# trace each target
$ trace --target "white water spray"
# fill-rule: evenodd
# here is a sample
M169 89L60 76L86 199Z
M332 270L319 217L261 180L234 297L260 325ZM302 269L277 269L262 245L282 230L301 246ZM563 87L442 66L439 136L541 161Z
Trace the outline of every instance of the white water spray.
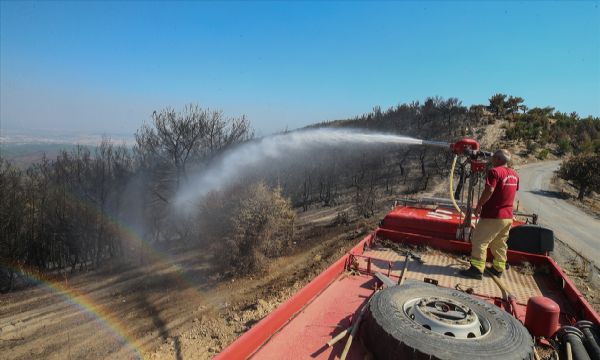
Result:
M299 131L265 137L260 140L246 143L226 152L219 161L209 167L197 176L191 178L189 182L179 191L175 199L175 205L177 209L185 209L212 191L219 190L236 181L244 171L256 165L311 149L317 146L330 146L354 144L360 145L375 144L408 144L419 145L424 144L422 140L403 136L363 132L348 130L324 129Z

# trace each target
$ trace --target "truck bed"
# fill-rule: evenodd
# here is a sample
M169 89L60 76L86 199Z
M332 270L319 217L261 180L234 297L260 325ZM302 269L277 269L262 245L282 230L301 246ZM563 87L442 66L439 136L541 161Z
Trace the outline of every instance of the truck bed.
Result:
M492 278L485 276L482 281L467 279L457 276L456 271L467 264L459 256L468 254L470 244L462 242L379 229L358 243L349 253L332 265L269 316L262 320L222 352L216 359L248 358L265 359L296 358L332 359L339 357L346 343L346 338L332 347L327 347L326 342L349 326L361 307L374 292L377 282L374 272L380 272L397 281L404 264L403 249L394 249L380 244L380 239L384 238L411 249L424 260L423 265L411 259L405 278L423 282L427 278L436 281L439 286L465 291L472 289L473 295L509 310L502 297L506 295ZM554 299L561 308L560 324L572 324L575 320L586 319L600 325L600 318L570 280L550 257L509 251L508 260L512 267L506 272L501 281L508 293L516 298L517 306L515 312L518 319L524 320L527 301L530 297L542 295ZM363 359L367 352L357 337L353 343L348 359Z

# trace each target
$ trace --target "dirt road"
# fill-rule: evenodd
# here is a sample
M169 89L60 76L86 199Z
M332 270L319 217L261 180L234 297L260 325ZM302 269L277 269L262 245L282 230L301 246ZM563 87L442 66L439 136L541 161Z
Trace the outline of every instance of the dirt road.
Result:
M530 164L522 166L517 170L520 176L520 189L517 195L522 209L539 214L540 218L540 223L554 230L555 236L585 256L596 265L600 267L600 218L591 216L561 198L561 194L551 189L551 181L554 171L560 166L560 161L550 161Z

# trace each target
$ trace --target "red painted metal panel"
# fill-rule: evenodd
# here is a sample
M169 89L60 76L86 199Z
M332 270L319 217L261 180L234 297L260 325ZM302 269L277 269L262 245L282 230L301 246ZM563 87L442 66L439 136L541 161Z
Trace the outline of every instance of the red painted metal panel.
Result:
M552 258L548 257L548 262L551 266L553 273L564 281L564 286L563 291L565 295L572 304L574 308L580 310L580 314L576 314L583 318L593 322L599 326L600 326L600 315L595 311L568 276L564 273L558 264Z
M302 308L306 306L322 291L344 270L347 261L350 255L345 255L319 275L287 301L278 307L275 311L259 322L217 356L215 359L245 359L249 357L256 351L272 336L294 317ZM362 253L365 244L373 236L370 234L358 243L349 253Z
M384 219L382 223L382 228L394 231L398 231L436 237L443 239L455 239L458 225L460 221L460 217L454 210L444 209L437 209L435 210L422 208L404 207L395 207Z
M376 281L370 276L356 276L340 274L327 288L312 301L310 305L301 310L296 317L274 336L252 356L252 360L277 360L285 358L306 359L332 359L340 354L345 345L345 340L338 342L334 347L327 347L325 343L350 325L350 319L363 305L372 294ZM358 345L360 340L356 338L356 343L351 349L348 359L364 359L366 354L363 348Z
M392 210L389 214L384 217L381 228L387 230L412 234L432 237L440 239L456 240L456 234L458 226L463 220L461 216L457 213L455 209L444 207L433 209L398 206ZM524 223L520 221L514 221L512 226L518 226Z

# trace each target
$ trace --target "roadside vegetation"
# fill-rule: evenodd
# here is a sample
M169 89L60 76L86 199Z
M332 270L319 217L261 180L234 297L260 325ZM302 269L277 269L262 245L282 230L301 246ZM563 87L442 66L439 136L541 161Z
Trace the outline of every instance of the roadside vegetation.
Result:
M528 109L523 103L523 99L496 93L490 100L490 110L494 111L497 116L505 116L508 120L506 127L506 141L519 141L525 144L528 152L532 153L540 160L546 160L550 155L565 158L557 174L561 178L571 183L577 190L577 200L582 201L587 197L592 197L594 192L600 192L600 118L590 116L583 118L575 112L569 114L560 112L551 107ZM517 113L519 109L523 113Z
M594 192L600 193L600 154L590 154L589 153L575 156L564 162L562 164L557 174L562 178L573 183L578 190L578 194L577 199L581 201L587 196Z

